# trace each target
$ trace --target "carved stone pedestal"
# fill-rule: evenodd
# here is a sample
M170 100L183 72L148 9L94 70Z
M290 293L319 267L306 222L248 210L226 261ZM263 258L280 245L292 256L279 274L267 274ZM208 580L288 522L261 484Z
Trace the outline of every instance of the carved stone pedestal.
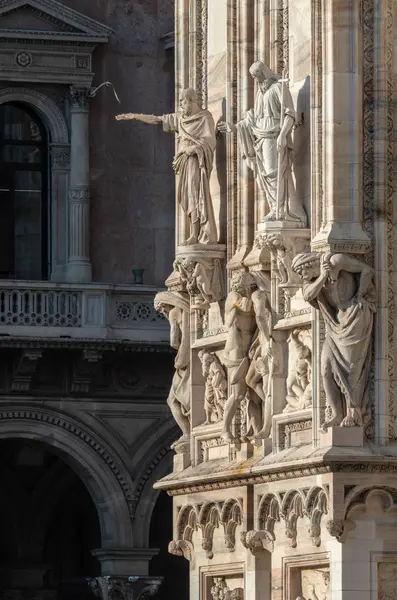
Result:
M321 447L339 446L344 447L362 447L364 444L364 427L329 427L325 433L320 429L319 442Z
M137 576L121 577L104 576L102 577L87 578L87 582L94 595L101 600L145 600L156 594L162 582L162 578L158 577L141 577Z

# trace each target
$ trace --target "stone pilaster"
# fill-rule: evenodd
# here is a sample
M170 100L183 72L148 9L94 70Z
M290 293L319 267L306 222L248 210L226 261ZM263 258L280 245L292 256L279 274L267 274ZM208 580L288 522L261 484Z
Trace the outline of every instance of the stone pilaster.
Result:
M90 258L89 221L90 201L89 178L89 88L83 88L71 87L70 93L71 103L71 158L69 200L69 243L67 273L67 280L74 282L84 282L91 281L92 273Z
M327 91L322 114L324 191L323 204L324 225L312 241L312 249L322 251L329 250L333 252L364 253L368 247L370 242L362 227L362 178L363 174L362 131L363 78L362 73L362 28L360 18L361 4L357 2L347 3L342 0L324 0L322 10L323 32L323 86Z

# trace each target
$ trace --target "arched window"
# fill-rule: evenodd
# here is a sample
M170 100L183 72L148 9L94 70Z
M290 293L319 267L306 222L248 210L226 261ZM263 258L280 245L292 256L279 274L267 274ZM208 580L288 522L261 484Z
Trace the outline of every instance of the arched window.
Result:
M39 280L48 278L49 246L49 237L48 226L49 222L48 183L48 142L45 128L36 113L23 103L6 103L0 105L0 278L5 279Z

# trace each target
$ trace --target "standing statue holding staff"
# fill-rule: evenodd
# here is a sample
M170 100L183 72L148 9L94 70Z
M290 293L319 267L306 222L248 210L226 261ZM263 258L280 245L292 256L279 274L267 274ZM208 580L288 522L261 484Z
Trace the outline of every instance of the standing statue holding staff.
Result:
M285 79L279 79L275 73L261 61L257 61L250 66L250 73L259 85L254 108L249 110L244 118L235 125L224 122L218 123L218 130L222 132L237 132L239 145L242 157L253 172L259 186L263 192L269 207L269 212L264 220L269 221L279 220L296 222L300 227L305 227L307 222L306 214L302 204L298 201L292 175L292 155L293 151L292 130L296 120L296 116L291 95Z
M177 188L177 200L188 217L190 224L190 235L184 244L189 245L200 243L208 244L217 243L217 234L209 183L213 164L214 152L216 144L215 127L213 118L209 110L204 110L199 106L196 92L192 89L186 89L181 93L180 104L181 112L160 116L128 113L117 115L115 120L137 120L149 124L163 124L164 131L177 134L178 149L173 162L174 171L178 177Z

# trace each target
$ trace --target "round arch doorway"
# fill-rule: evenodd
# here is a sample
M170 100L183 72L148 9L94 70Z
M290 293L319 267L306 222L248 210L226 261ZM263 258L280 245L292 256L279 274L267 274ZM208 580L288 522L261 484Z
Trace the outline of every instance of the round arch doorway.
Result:
M100 575L100 564L91 554L92 550L101 547L100 525L96 508L86 487L69 465L46 445L32 440L18 439L2 439L0 443L0 475L2 483L0 494L0 525L2 533L0 541L0 568L3 592L7 590L12 598L22 598L27 594L36 600L92 600L92 595L85 583L75 585L80 577Z
M0 224L0 278L7 279L42 280L48 278L49 268L49 251L50 245L49 232L50 215L48 158L49 154L48 137L46 129L38 114L27 104L20 102L7 102L0 104L0 201L2 209L2 218Z

